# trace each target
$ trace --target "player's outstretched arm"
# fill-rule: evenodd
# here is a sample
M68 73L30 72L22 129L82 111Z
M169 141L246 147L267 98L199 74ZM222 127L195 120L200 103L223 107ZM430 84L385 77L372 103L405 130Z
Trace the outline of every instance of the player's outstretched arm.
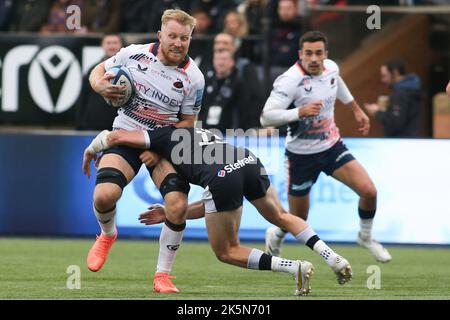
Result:
M147 144L146 141L146 132L142 131L131 131L119 130L111 132L107 130L104 130L97 135L90 144L85 150L83 156L83 161L82 170L84 174L90 177L90 162L97 159L97 153L104 151L114 146L120 145L124 145L137 148L145 148Z
M107 136L107 143L109 147L121 145L137 148L146 148L147 144L145 135L148 134L144 131L135 131L118 130L110 132Z
M90 166L91 160L97 160L97 153L98 153L107 149L110 147L107 142L107 138L110 132L109 130L104 130L98 134L92 141L89 146L85 150L83 156L83 160L82 169L83 173L90 178Z
M149 206L149 210L140 214L139 218L140 222L146 225L151 225L160 223L165 221L166 217L165 214L164 207L159 205L154 205L150 207ZM203 201L196 201L188 205L187 214L187 219L196 219L204 217L205 213L205 209L204 206Z
M90 172L91 160L97 160L97 154L95 153L90 152L88 149L85 149L83 156L82 172L89 178L90 178Z
M369 133L370 127L370 121L368 117L355 100L353 100L348 104L352 110L355 117L355 119L358 125L358 130L362 135L366 135Z

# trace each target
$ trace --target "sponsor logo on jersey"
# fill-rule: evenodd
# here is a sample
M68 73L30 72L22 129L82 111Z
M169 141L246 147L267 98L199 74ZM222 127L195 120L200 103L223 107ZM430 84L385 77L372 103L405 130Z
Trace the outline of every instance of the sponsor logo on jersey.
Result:
M177 77L177 81L173 83L173 86L178 89L184 88L183 87L183 82L179 79Z
M139 71L144 72L148 70L148 67L141 67L141 66L139 63L138 66Z
M230 173L243 167L246 165L256 161L252 156L253 155L249 155L249 156L242 159L236 161L235 163L226 165L222 171L225 171L226 173Z
M198 112L200 110L202 102L203 94L204 89L200 89L196 91L196 98L193 109L194 112Z
M137 90L143 93L148 97L150 98L150 97L159 101L172 107L181 107L181 101L171 98L168 96L164 94L159 91L149 87L147 87L143 84L139 83L136 81L134 81L134 85L136 89Z
M162 70L159 71L154 69L151 69L151 73L155 74L167 80L172 81L173 81L172 77L164 73L164 71Z
M302 86L306 86L310 85L311 81L310 82L311 78L309 77L306 77L302 78L302 79L298 85L298 87Z
M224 177L226 173L225 170L222 170L218 171L218 172L217 176L220 177Z

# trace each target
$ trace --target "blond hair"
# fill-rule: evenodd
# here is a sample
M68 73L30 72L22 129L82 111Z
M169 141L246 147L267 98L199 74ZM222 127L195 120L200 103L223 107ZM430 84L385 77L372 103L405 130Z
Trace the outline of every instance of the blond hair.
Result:
M183 25L188 26L190 27L191 31L193 30L196 24L196 20L195 18L184 11L177 9L167 9L169 10L165 10L162 16L161 21L162 26L167 25L168 21L173 20Z
M230 10L225 16L225 24L223 32L226 33L233 35L235 37L244 37L248 35L248 25L246 17L242 14L235 10ZM237 32L237 33L229 29L229 28L226 24L226 20L228 16L229 16L232 15L236 16L238 21L239 25Z

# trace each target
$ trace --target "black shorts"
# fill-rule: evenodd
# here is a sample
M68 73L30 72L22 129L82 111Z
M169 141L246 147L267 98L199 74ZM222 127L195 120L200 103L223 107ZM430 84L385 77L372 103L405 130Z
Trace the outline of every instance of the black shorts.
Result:
M319 153L313 154L295 154L286 150L286 157L288 177L288 191L289 195L298 196L303 196L308 194L312 186L317 180L320 173L323 172L331 176L335 170L341 167L345 164L355 159L341 140L340 140L329 149Z
M143 164L139 157L140 155L144 150L142 149L133 148L125 146L116 146L111 148L104 151L103 154L115 154L119 155L127 161L134 171L134 172L136 176L140 169ZM146 167L150 174L151 176L152 172L152 168Z
M252 156L256 158L256 162L250 163L229 173L220 170L215 178L210 181L203 194L203 200L205 207L205 212L210 213L233 210L242 206L244 196L248 201L252 201L264 197L270 185L270 181L264 167L258 158Z

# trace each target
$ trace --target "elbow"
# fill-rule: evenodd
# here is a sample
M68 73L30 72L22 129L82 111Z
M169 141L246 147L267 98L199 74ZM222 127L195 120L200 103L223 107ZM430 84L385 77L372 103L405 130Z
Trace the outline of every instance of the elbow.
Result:
M272 124L265 114L263 113L265 112L263 112L260 117L260 123L262 127L267 127L272 125Z

